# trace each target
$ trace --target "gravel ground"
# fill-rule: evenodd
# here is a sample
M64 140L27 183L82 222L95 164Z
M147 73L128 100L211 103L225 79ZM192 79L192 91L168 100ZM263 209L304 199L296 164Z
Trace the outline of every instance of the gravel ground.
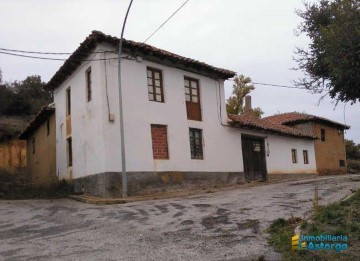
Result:
M351 193L351 189L360 189L360 175L351 175L273 184L172 199L147 201L117 205L100 206L81 203L67 199L49 200L0 201L0 260L7 260L252 260L264 256L266 260L279 260L280 256L267 243L265 230L274 219L281 217L288 218L292 215L302 217L311 210L315 184L319 185L320 204L338 201Z

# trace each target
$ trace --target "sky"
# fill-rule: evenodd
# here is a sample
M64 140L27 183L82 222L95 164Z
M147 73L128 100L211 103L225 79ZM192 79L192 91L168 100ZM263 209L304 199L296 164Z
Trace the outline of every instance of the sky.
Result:
M297 65L293 58L295 47L306 47L310 42L304 35L297 36L296 31L301 19L296 15L295 10L304 8L303 0L254 0L250 1L230 0L190 0L170 21L149 40L148 44L219 67L228 69L252 78L253 82L292 86L294 81L303 76L303 72L292 69ZM68 0L56 1L34 0L0 0L0 48L48 52L73 52L92 30L98 30L111 35L119 37L125 13L129 0ZM316 115L350 125L351 129L347 131L345 137L360 144L359 104L341 103L336 104L327 96L319 103L321 95L302 90L256 85L256 89L251 94L253 107L261 107L267 116L280 112L298 111ZM186 0L134 0L127 23L124 38L136 41L143 41ZM30 75L40 75L46 83L64 62L58 61L47 61L16 57L0 54L0 67L5 81L22 80ZM226 81L225 86L226 95L230 96L232 89L232 81Z

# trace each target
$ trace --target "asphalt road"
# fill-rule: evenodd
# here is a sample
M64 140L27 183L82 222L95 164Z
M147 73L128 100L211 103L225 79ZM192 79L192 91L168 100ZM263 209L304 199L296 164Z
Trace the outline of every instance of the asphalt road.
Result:
M110 205L102 206L86 204L66 199L50 200L0 201L0 260L173 260L256 260L262 255L268 260L279 260L280 256L267 244L265 230L274 219L281 217L288 218L292 215L303 217L311 210L315 184L319 185L320 204L337 201L350 194L352 190L360 188L360 175L355 175L273 184L172 199L147 201L120 205Z

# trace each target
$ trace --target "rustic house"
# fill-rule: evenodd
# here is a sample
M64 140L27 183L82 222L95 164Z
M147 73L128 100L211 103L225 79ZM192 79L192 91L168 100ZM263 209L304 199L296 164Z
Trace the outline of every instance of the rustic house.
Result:
M291 127L313 135L317 137L314 145L315 147L315 153L317 173L322 174L333 174L346 173L346 155L345 146L344 131L350 128L350 126L324 118L304 113L293 112L287 113L279 114L264 118L266 120L276 124L280 124L284 126Z
M44 106L18 137L22 140L26 140L27 170L28 183L38 187L46 187L58 181L58 177L56 171L56 144L55 121L55 109L53 104L48 106Z
M315 153L314 149L315 135L296 128L259 119L253 119L246 116L227 116L225 106L224 81L234 76L234 72L216 67L141 43L124 40L121 71L122 75L126 165L127 169L129 195L172 189L203 187L240 183L246 180L265 180L272 174L287 175L295 174L312 175L316 173ZM75 191L104 196L121 196L121 162L117 65L117 49L119 39L109 36L97 31L93 31L55 74L46 86L54 92L56 128L56 172L61 179L73 180Z

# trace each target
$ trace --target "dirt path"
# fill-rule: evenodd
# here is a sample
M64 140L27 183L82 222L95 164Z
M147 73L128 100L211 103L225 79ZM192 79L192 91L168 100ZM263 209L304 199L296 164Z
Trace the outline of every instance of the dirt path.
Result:
M320 204L337 201L350 194L352 189L360 189L360 175L355 176L345 176L295 182L289 182L229 191L225 191L177 199L158 200L117 205L100 206L85 204L65 199L59 200L0 201L0 260L146 260L247 260L256 259L262 255L268 260L278 260L280 256L268 246L264 231L274 219L281 217L302 216L311 209L315 183L319 185Z

